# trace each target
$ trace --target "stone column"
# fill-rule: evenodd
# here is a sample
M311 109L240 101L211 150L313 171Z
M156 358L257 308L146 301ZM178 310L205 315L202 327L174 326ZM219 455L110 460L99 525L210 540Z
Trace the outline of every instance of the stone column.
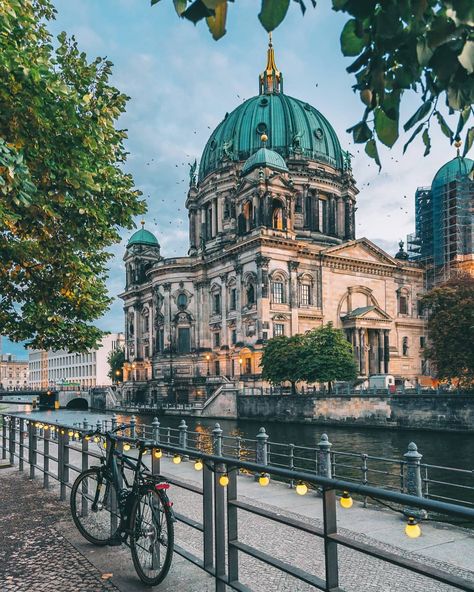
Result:
M163 286L165 296L164 297L164 305L163 309L164 319L164 323L163 327L164 333L164 348L170 350L172 343L172 323L171 321L172 317L171 294L171 283L165 283Z
M291 316L290 331L290 335L298 334L298 296L297 275L297 271L299 264L297 261L288 261L288 267L290 276L289 295L290 312Z
M361 375L365 375L366 373L366 362L365 339L365 330L363 329L359 329L359 333L360 355L360 369Z
M237 342L243 341L242 330L242 269L242 265L236 264L234 267L236 275L236 310L237 314L236 319L236 328Z
M344 222L344 200L340 197L336 197L337 213L337 219L336 232L338 237L342 239L344 238L345 231Z
M268 297L269 293L268 288L268 266L270 259L262 256L261 254L257 254L256 260L257 268L256 304L257 308L257 318L260 320L257 324L257 339L262 339L262 323L269 318L269 301Z
M212 199L212 221L213 229L212 234L213 238L217 236L218 231L218 227L217 202L217 198Z
M389 345L389 330L385 330L383 331L384 335L384 373L389 373L390 350Z
M153 358L154 344L154 316L155 318L154 311L153 300L150 300L148 304L149 314L148 339L149 359Z
M135 303L133 315L134 321L134 344L135 358L139 357L139 348L138 350L140 340L139 339L140 328L139 319L139 314L138 305L136 304Z
M227 322L228 300L228 295L227 278L229 274L225 273L220 276L222 288L221 289L221 343L222 345L225 340L225 345L227 345L227 339L223 339L222 330L225 330L225 334L227 337Z

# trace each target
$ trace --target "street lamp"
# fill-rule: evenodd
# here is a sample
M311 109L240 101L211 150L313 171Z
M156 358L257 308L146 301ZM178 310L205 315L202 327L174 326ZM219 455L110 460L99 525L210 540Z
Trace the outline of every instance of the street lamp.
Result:
M241 374L242 376L242 370L243 360L240 356L239 361L240 376Z
M206 355L207 365L207 376L210 376L210 355L208 354Z

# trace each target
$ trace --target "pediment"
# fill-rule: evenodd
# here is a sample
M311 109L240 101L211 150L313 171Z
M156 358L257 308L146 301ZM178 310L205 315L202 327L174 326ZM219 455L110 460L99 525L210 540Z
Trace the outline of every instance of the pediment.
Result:
M329 255L332 257L338 257L369 262L396 265L396 261L388 254L376 245L367 239L363 238L353 241L325 249L323 253Z
M353 310L341 317L343 321L356 320L354 319L363 320L386 321L391 321L392 319L384 310L379 307L375 305L369 305L371 306L360 307Z

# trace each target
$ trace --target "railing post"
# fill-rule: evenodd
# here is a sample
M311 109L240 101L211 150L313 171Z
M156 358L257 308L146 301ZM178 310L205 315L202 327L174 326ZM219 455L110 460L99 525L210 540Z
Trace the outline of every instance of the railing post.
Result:
M320 440L318 444L318 475L323 477L332 478L331 453L331 448L332 444L329 442L327 434L323 433Z
M154 417L152 424L152 438L156 445L158 446L160 442L160 432L159 434L160 427L160 423L157 417ZM152 451L152 474L159 475L161 470L161 465L160 467L161 462L160 458L155 457L154 451Z
M4 461L7 457L7 426L6 417L4 414L2 417L2 458Z
M24 438L25 420L22 418L20 418L19 423L19 471L22 472L24 471Z
M228 502L237 501L237 477L238 473L237 469L233 468L228 471L229 481L227 488L227 525L228 547L228 582L238 582L239 578L239 552L231 543L238 540L238 512L237 508Z
M406 466L405 491L407 493L419 497L423 497L421 471L421 460L423 455L419 453L417 446L414 442L410 442L407 451L404 455ZM422 509L404 508L405 515L420 518L425 518L427 515L426 511Z
M218 456L222 456L222 435L223 431L220 426L219 423L216 423L214 428L212 432L213 436L213 449L214 455Z
M89 458L88 454L89 450L89 440L87 440L85 436L82 437L81 454L81 470L84 471L88 470ZM88 498L87 500L88 488L87 479L83 479L82 484L81 509L81 513L83 517L88 516ZM89 431L89 426L88 422L85 417L83 423L83 428L84 432Z
M43 488L48 490L49 486L49 460L50 445L49 447L50 441L50 432L49 428L44 430L43 437Z
M338 577L338 555L337 542L328 539L328 535L337 534L336 494L334 489L328 489L324 488L322 492L323 502L323 518L324 538L325 560L325 568L326 586L324 590L329 591L338 589L339 584Z
M132 439L136 438L136 419L135 415L131 415L133 416L130 419L130 436Z
M37 460L37 429L34 422L30 420L29 427L29 453L30 475L30 479L33 479L35 476L35 467Z
M61 462L61 471L60 494L60 500L62 501L66 500L66 485L69 481L69 469L67 465L69 464L69 435L67 429L61 436L61 445L62 449Z
M256 437L256 463L263 465L268 465L268 440L269 436L266 432L264 427L261 427ZM260 476L259 474L255 474L254 479L258 480Z
M179 431L179 446L182 448L186 449L187 447L187 431L188 427L184 419L182 419L178 427Z
M213 526L213 473L207 464L204 464L203 471L203 543L204 551L203 555L204 561L204 569L208 571L212 571L214 564L213 543L214 539Z
M215 560L216 592L225 592L226 588L224 579L226 572L226 535L225 512L225 487L220 485L219 480L225 469L220 465L215 466L214 481L214 509L215 513L214 518L215 540Z
M15 431L16 427L15 426L16 418L11 416L9 426L9 454L10 464L14 466L15 454Z
M289 449L289 469L292 470L295 468L294 465L294 451L295 445L291 443L288 445ZM289 483L289 487L292 488L294 487L294 481L292 478Z
M111 419L111 427L113 431L117 426L117 415L114 413Z

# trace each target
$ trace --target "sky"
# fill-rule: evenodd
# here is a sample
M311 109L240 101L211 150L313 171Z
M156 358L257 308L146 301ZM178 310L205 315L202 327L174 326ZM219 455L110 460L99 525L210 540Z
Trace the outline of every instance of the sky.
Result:
M188 244L187 213L184 205L188 183L188 163L200 158L208 137L225 115L246 99L258 94L258 75L264 68L266 61L267 35L257 19L260 3L255 0L241 0L229 4L227 34L217 42L212 39L204 22L195 25L177 17L171 0L163 0L151 8L149 0L53 0L58 12L50 30L56 35L63 31L75 36L79 46L91 60L97 56L105 56L114 63L112 83L131 98L126 111L117 124L128 130L126 171L131 173L147 201L146 228L157 235L165 258L187 254ZM360 120L363 106L351 87L355 79L344 70L353 60L342 56L338 39L347 17L331 10L328 2L321 2L312 10L310 1L304 18L297 3L292 1L286 18L273 35L277 66L285 76L285 93L312 104L331 122L343 147L353 154L353 172L359 189L356 231L357 238L365 236L393 255L398 249L397 242L414 230L414 194L417 187L430 185L437 169L456 154L447 139L433 126L431 155L424 157L421 138L417 138L402 156L402 148L409 136L402 137L392 151L381 147L382 171L363 153L363 145L353 145L346 129ZM123 253L131 231L124 231L122 243L113 248L108 285L110 294L114 297L124 289ZM109 311L96 325L109 331L123 331L122 302L116 298ZM418 107L419 98L412 92L405 94L400 121L406 121ZM3 351L27 357L21 344L12 344L3 338Z

